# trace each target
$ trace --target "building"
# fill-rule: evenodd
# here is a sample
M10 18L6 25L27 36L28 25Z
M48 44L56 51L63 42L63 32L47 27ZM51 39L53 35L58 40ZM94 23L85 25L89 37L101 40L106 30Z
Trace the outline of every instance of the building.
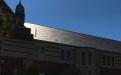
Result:
M62 44L66 47L64 48L62 47L65 51L64 59L71 62L77 66L81 71L80 70L81 74L79 75L109 75L120 74L120 65L121 57L120 53L121 47L121 42L109 39L98 37L89 35L81 34L83 33L78 33L67 31L62 30L49 27L46 27L41 25L37 25L29 23L25 23L25 26L29 28L31 28L31 32L34 36L34 40L35 39L43 41L47 41L55 43ZM71 46L70 47L70 48L67 47ZM65 75L67 75L66 73Z
M24 23L25 17L24 10L25 12L24 7L21 2L17 5L15 14L11 9L10 9L4 1L5 0L0 0L0 19L1 23L0 30L0 75L120 75L121 73L121 42L119 41L112 40L84 34L67 31L52 28L39 25L30 24L26 22L24 27ZM30 34L30 30L31 28L31 32Z

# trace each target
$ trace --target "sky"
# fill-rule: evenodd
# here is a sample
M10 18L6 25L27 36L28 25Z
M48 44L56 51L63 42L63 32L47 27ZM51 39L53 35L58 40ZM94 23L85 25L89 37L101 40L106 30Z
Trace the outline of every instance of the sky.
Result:
M107 38L115 40L117 40L121 41L121 0L22 0L22 4L24 5L26 13L26 22L37 24L42 25L40 24L47 26L62 29L77 32L86 34L91 35ZM12 9L14 11L17 4L18 4L19 0L5 0L7 3Z

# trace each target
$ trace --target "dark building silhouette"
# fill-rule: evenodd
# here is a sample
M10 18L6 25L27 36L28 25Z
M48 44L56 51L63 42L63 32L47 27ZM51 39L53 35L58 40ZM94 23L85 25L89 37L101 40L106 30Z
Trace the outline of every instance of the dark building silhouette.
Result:
M25 18L24 9L24 8L21 2L17 5L15 14L11 9L10 9L4 1L5 0L0 0L0 75L120 75L121 73L121 42L119 41L112 40L93 36L72 32L56 29L43 26L40 25L40 26L26 23L24 27Z
M21 24L22 22L22 26L24 24L25 20L25 12L24 7L21 2L21 0L18 5L16 7L15 15L16 15L18 19L19 17Z
M1 23L0 32L1 36L5 38L5 37L8 38L19 39L28 40L32 40L33 38L32 34L30 32L32 31L30 29L25 27L24 25L25 19L25 14L23 5L22 5L20 0L20 3L16 6L16 10L15 15L12 11L7 5L4 1L5 0L1 0L0 3L1 7L0 5L0 12L1 10L0 15L1 16L0 19L2 22Z

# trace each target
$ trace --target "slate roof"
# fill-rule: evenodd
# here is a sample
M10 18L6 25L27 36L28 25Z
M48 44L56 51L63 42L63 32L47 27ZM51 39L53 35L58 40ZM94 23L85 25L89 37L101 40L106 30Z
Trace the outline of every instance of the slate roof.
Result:
M57 29L43 26L41 25L29 24L27 24L32 26L30 27L33 31L32 27L33 28L35 29L36 37L34 37L35 39L48 41L57 43L61 43L64 44L77 46L82 47L89 47L98 49L106 51L121 52L121 42L119 41L109 39L105 38L98 37L90 35L79 33L68 31ZM27 25L26 23L25 25Z

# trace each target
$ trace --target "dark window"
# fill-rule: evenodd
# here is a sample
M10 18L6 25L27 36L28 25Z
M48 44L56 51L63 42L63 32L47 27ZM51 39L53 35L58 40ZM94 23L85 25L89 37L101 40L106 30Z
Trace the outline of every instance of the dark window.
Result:
M0 16L0 25L4 24L3 23L3 19L1 14Z
M86 53L84 52L82 52L81 55L82 60L80 61L82 61L82 65L86 65Z
M111 65L110 64L110 56L107 56L107 66Z
M119 65L121 65L121 57L119 57Z
M70 50L67 50L67 58L70 58Z
M64 58L64 50L62 48L61 52L61 56L63 60Z
M118 55L117 58L118 62L117 62L119 66L120 64L120 57Z
M103 56L102 61L103 65L106 65L106 56Z
M92 53L90 51L88 54L88 64L91 65L92 63Z
M114 62L114 57L111 57L111 62L113 67L115 65Z

